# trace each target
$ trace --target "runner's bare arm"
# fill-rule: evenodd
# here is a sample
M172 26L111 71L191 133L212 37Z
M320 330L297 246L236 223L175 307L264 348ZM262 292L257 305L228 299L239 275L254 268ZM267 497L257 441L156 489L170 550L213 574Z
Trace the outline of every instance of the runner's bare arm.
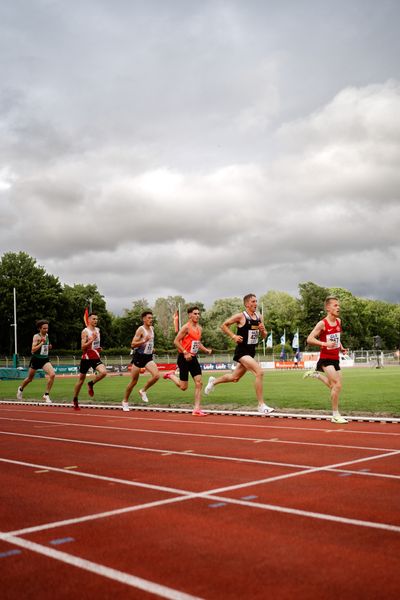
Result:
M221 329L223 332L237 343L243 341L243 337L238 335L234 334L230 328L235 323L240 325L243 319L243 313L238 313L225 320L223 324L221 325Z
M323 347L330 348L335 348L335 343L331 341L327 342L320 341L318 338L321 333L325 328L325 323L321 319L317 324L307 338L307 344Z

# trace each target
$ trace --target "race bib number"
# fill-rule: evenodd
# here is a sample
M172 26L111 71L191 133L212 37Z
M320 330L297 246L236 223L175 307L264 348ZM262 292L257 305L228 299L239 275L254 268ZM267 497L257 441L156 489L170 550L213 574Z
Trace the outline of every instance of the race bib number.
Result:
M250 345L254 345L258 343L259 337L259 330L257 329L252 329L248 331L248 335L247 344Z
M49 352L49 344L44 344L41 346L40 355L44 355L47 356Z
M152 340L150 340L145 344L143 352L144 352L144 354L153 354L154 344L153 338Z
M335 346L332 348L328 348L328 350L332 350L336 349L340 347L340 333L330 333L332 334L327 334L327 342L334 342Z
M100 348L100 337L98 334L98 336L92 343L92 347L94 350Z
M200 341L198 340L193 340L191 344L190 354L196 355L198 353L199 349Z

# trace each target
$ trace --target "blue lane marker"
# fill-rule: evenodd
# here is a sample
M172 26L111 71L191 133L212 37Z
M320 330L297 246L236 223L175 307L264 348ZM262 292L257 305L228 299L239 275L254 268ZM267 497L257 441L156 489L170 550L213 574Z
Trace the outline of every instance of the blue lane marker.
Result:
M340 473L339 476L342 477L348 477L353 475L353 473Z
M18 549L14 549L12 550L11 550L0 553L0 558L4 558L10 556L21 554L22 551Z
M222 502L216 502L218 503L209 504L208 506L212 508L216 508L226 506L226 503Z
M253 500L257 498L259 496L253 495L247 495L249 496L245 496L241 497L241 499L246 500Z
M59 545L70 542L75 541L74 538L70 537L66 537L66 538L55 539L50 541L50 544L55 545Z

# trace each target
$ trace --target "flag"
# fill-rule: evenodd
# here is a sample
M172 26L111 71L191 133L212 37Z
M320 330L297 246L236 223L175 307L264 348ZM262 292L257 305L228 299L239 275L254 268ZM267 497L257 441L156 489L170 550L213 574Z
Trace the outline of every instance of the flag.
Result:
M272 348L273 346L273 344L272 331L271 331L266 340L266 347L268 348Z
M179 312L180 311L176 310L173 316L174 329L176 333L179 331Z
M299 332L297 329L297 331L294 335L292 343L292 348L294 349L298 349L299 347Z
M284 330L284 333L281 337L280 343L282 344L280 345L285 345L286 341L286 333Z
M89 313L88 307L86 307L84 312L83 319L86 327L88 327L88 323Z

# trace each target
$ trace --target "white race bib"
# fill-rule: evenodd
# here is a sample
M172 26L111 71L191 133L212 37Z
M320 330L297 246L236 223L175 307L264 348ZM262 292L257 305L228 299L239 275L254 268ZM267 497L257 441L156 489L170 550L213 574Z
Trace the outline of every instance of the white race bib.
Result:
M259 337L259 330L257 329L252 329L248 331L248 337L247 344L251 345L255 345L258 343Z
M40 353L41 355L45 355L47 356L49 352L49 344L43 344L41 347Z
M152 339L145 344L143 352L145 353L143 354L151 354L153 353L154 345L154 340Z
M333 333L327 334L326 339L327 342L334 342L335 346L332 348L328 348L328 350L333 350L339 348L340 348L340 332L337 332Z
M198 340L193 340L191 344L190 354L196 355L198 353L199 349L200 341Z

